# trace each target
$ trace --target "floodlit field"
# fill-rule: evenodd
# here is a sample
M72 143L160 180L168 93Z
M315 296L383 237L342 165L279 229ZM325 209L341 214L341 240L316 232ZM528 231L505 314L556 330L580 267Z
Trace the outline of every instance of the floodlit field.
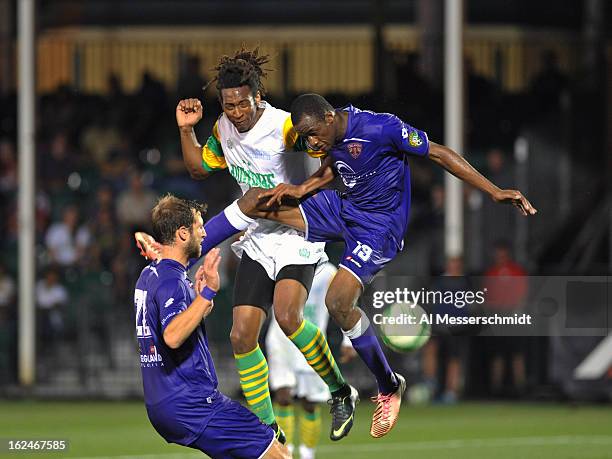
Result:
M357 411L357 421L349 437L336 444L324 438L319 450L318 458L342 458L361 459L375 457L382 459L415 457L432 459L441 458L493 458L497 459L538 458L612 458L612 408L608 406L584 406L516 404L463 404L453 407L405 407L402 418L389 436L380 440L369 439L369 417L372 406L367 402L362 402ZM29 454L0 454L4 457L109 457L160 459L203 457L198 452L165 443L150 426L142 403L16 402L0 402L0 436L5 444L8 438L54 438L70 440L70 451L60 454L33 453ZM324 413L324 432L328 425L328 415Z

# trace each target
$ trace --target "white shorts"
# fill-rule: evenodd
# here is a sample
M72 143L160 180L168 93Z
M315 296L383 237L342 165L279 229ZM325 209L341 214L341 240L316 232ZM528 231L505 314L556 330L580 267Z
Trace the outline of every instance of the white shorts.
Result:
M293 228L267 220L258 219L248 228L244 236L232 245L232 249L238 257L242 257L242 252L246 251L250 258L262 265L271 279L275 280L278 274L283 267L290 265L299 265L316 264L320 266L329 259L324 251L325 243L320 242L314 243L304 240L304 233Z
M274 319L272 319L266 337L266 349L269 372L269 386L272 391L287 387L292 389L293 395L307 400L314 403L320 403L329 400L331 396L327 385L309 365L300 351L284 334Z

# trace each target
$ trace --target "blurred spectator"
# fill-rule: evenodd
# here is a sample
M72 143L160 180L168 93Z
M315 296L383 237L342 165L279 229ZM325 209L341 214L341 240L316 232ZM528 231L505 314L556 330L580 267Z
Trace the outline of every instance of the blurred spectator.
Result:
M494 81L486 77L477 71L472 58L466 56L465 64L467 95L467 123L466 127L468 143L471 148L487 146L494 142L499 138L498 132L498 124L499 120L501 95Z
M39 319L38 334L43 340L41 349L45 350L49 350L48 344L54 345L62 335L64 330L63 308L68 304L69 298L68 291L60 282L58 270L52 267L45 271L44 278L38 281L36 285L36 302L39 310L38 315Z
M79 220L79 211L75 206L71 205L64 208L62 215L62 221L51 224L45 236L45 241L51 263L57 264L63 267L70 267L76 265L81 259L90 243L91 236L87 226L78 226Z
M109 160L112 150L120 144L121 138L118 129L110 124L107 114L100 110L94 114L93 122L83 130L80 140L81 147L89 159L94 161L99 166L103 165Z
M8 139L0 139L0 193L7 194L15 192L17 185L17 164L15 148L13 143Z
M459 398L464 374L465 360L467 356L468 345L467 336L459 336L467 331L465 326L434 326L432 330L434 335L425 346L423 352L423 376L431 394L436 395L438 400L443 403L450 404L455 403ZM435 280L432 286L432 291L449 292L457 293L471 291L470 284L464 276L463 261L461 257L449 257L446 263L446 270L443 275ZM435 305L433 313L441 316L464 317L473 313L470 306L459 304L444 304ZM439 381L444 381L440 385Z
M515 234L516 219L518 214L512 206L501 206L493 201L486 195L483 201L482 211L483 219L482 236L483 248L488 256L484 263L487 264L493 261L490 256L493 251L496 241L500 239L506 239L511 240ZM512 189L516 187L515 174L514 165L508 162L505 154L502 149L496 147L489 149L486 153L486 176L497 186L503 189Z
M49 147L42 149L39 161L39 176L43 181L45 190L54 193L60 192L66 189L68 176L76 169L76 163L77 157L71 146L66 132L62 131L53 134Z
M0 263L0 325L8 323L12 318L16 311L16 306L15 302L16 296L16 289L15 280L8 273L4 264Z
M16 303L16 288L15 281L12 276L8 273L4 264L0 262L0 365L0 383L11 382L15 373L14 364L16 360L15 350L16 350L15 330L17 310Z
M94 265L100 264L103 269L110 270L112 261L116 254L116 249L118 241L117 229L115 218L110 208L100 208L91 225L91 231L93 244L90 252L92 259L88 261Z
M186 58L185 63L179 76L177 83L177 99L194 98L203 99L203 88L207 81L200 75L201 67L200 58L195 55L191 55Z
M537 113L548 113L557 110L561 107L561 97L564 91L569 90L569 79L561 70L558 64L558 58L555 52L551 50L546 50L540 55L541 65L541 70L533 78L530 85L530 92L534 99L533 101L536 106Z
M494 251L494 264L484 274L484 286L487 292L486 299L487 313L504 314L513 314L523 311L528 291L527 271L512 259L511 245L505 241L501 240L496 243ZM515 394L522 394L526 385L526 373L524 349L525 338L520 336L493 336L487 340L490 363L490 377L491 391L493 395L501 395L504 391L505 373L506 365L510 363L512 375L512 389Z
M160 139L157 136L158 132L157 128L161 120L167 119L169 115L168 103L166 90L163 84L155 78L148 70L143 73L141 86L135 96L135 104L136 112L134 115L134 124L132 132L132 139L137 150L152 145Z
M425 226L428 232L430 243L430 257L431 273L435 275L441 274L445 269L444 235L445 195L444 188L441 184L436 184L431 187L430 196L431 204L431 209L427 224Z
M394 57L395 62L397 93L399 104L398 108L406 111L406 105L409 105L409 118L414 126L424 126L427 118L427 112L432 96L432 89L429 83L422 75L420 71L420 56L414 52L396 53Z
M151 190L145 187L140 173L135 172L130 175L130 188L119 194L117 205L117 214L119 222L126 228L139 228L141 229L148 228L150 220L150 214L152 209L157 201L157 195Z

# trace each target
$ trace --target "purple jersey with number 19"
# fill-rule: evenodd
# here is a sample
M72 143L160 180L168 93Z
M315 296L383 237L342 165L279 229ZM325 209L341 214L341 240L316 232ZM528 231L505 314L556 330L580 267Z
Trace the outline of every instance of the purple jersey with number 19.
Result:
M340 266L350 271L364 284L370 282L372 277L403 248L403 237L407 227L410 207L410 171L405 155L427 156L429 143L426 133L411 126L392 114L371 112L349 106L340 110L349 112L345 138L333 146L327 154L333 159L335 168L346 186L346 192L340 193L330 190L324 190L302 201L301 206L307 229L307 238L311 241L331 241L344 240L347 245Z

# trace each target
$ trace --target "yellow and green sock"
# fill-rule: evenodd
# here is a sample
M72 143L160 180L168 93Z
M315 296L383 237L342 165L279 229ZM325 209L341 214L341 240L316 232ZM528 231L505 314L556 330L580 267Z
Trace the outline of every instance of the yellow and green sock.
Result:
M325 336L317 326L305 319L300 326L289 338L299 349L306 359L308 363L325 382L329 388L330 392L334 393L346 385L345 381L332 355L327 341Z
M306 411L303 411L300 419L300 443L309 448L315 448L319 443L321 431L321 423L320 407L316 405L314 412L310 413Z
M257 347L251 351L243 354L234 354L239 375L241 387L245 396L248 405L251 411L264 423L269 425L275 422L275 418L271 401L268 383L268 366L264 355L258 344Z
M295 420L294 409L293 405L283 406L278 404L275 411L276 415L276 420L278 424L283 431L285 435L286 439L286 444L293 444L295 428Z

